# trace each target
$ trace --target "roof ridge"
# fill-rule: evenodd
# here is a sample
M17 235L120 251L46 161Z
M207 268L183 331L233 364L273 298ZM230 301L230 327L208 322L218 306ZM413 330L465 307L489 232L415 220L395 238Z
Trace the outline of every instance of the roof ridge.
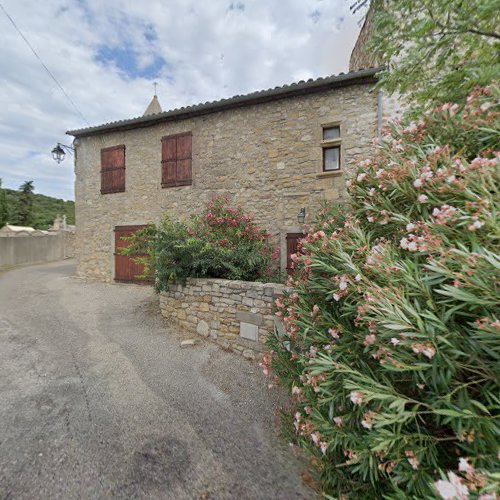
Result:
M312 91L331 84L340 84L374 77L383 67L378 67L360 69L350 72L337 74L324 77L312 78L275 87L251 92L246 94L238 94L231 97L184 106L161 112L133 118L114 121L99 125L81 129L69 130L65 133L77 137L95 134L113 129L119 129L136 128L133 126L147 126L176 117L193 114L197 115L210 113L219 108L242 106L246 104L250 105L261 98L268 100L284 97L290 94Z

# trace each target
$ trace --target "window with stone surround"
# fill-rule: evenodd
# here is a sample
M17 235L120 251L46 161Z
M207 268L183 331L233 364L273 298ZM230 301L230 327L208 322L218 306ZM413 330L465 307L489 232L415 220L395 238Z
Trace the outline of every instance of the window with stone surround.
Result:
M162 137L162 188L170 187L185 186L192 184L192 131L179 134Z
M341 135L341 129L340 124L336 123L334 124L323 125L322 130L322 140L321 144L322 148L322 173L333 173L341 171L341 144L342 140Z
M125 192L125 145L119 145L101 149L101 194L108 194L121 192Z

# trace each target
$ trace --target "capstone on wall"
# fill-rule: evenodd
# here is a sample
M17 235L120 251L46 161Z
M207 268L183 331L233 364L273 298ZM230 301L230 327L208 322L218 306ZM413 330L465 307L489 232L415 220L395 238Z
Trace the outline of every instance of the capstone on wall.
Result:
M343 203L348 199L344 183L353 173L358 163L370 153L377 126L377 100L371 84L364 83L233 109L132 130L82 137L76 141L76 248L79 276L111 282L114 274L114 245L113 230L115 226L158 222L165 213L179 218L201 211L214 194L229 195L246 213L255 217L257 223L275 235L282 248L282 267L286 260L286 232L300 232L296 216L301 207L306 207L309 221L315 216L323 201ZM193 181L192 186L161 188L161 137L191 130L193 145ZM122 144L126 145L126 192L102 195L100 191L100 152L102 148ZM340 122L342 139L341 162L343 171L330 174L322 174L322 125Z
M185 285L170 285L169 290L160 293L160 307L162 314L168 321L169 325L180 327L185 331L211 339L223 347L241 354L248 359L252 359L265 348L265 343L274 328L273 304L276 298L282 295L285 287L279 284L211 279L189 278Z

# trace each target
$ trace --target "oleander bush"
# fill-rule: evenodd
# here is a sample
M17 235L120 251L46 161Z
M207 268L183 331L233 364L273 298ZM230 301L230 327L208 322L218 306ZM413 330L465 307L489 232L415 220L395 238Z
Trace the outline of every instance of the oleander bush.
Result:
M167 290L170 283L184 283L188 277L202 277L252 281L270 281L277 278L278 272L277 266L278 250L272 243L270 233L259 228L252 217L244 214L240 207L232 206L229 197L215 196L201 213L193 216L185 221L166 216L159 225L152 224L127 239L131 242L130 246L121 252L126 255L135 256L136 261L144 265L144 277L153 277L156 291Z
M295 256L295 272L289 280L290 292L277 301L277 315L282 317L284 329L270 340L271 351L264 357L262 366L290 388L296 406L289 420L297 443L309 452L327 498L467 498L494 499L499 485L500 321L498 317L500 265L499 248L499 91L497 85L474 90L463 106L445 104L403 129L395 124L378 142L374 156L363 162L349 186L353 206L341 215L325 209L303 240L300 255Z

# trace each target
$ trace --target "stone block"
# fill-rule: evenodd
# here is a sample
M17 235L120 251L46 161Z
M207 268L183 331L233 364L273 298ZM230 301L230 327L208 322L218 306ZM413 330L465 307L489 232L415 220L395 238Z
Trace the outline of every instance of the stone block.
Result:
M246 297L243 297L242 302L242 304L250 307L254 306L254 300L250 298Z
M196 328L196 330L198 334L203 336L206 337L209 335L209 326L207 322L203 320L200 320Z
M256 325L245 322L241 322L240 325L240 336L245 339L256 341L258 340L258 326Z
M249 349L245 349L244 351L243 349L242 355L244 358L252 360L255 359L255 355L254 351L253 351Z
M262 324L263 320L263 319L262 315L258 314L249 313L244 311L237 311L236 314L236 320L254 325L260 326Z
M203 303L200 303L198 309L203 312L208 312L210 310L209 305L209 304L205 302L201 302Z

